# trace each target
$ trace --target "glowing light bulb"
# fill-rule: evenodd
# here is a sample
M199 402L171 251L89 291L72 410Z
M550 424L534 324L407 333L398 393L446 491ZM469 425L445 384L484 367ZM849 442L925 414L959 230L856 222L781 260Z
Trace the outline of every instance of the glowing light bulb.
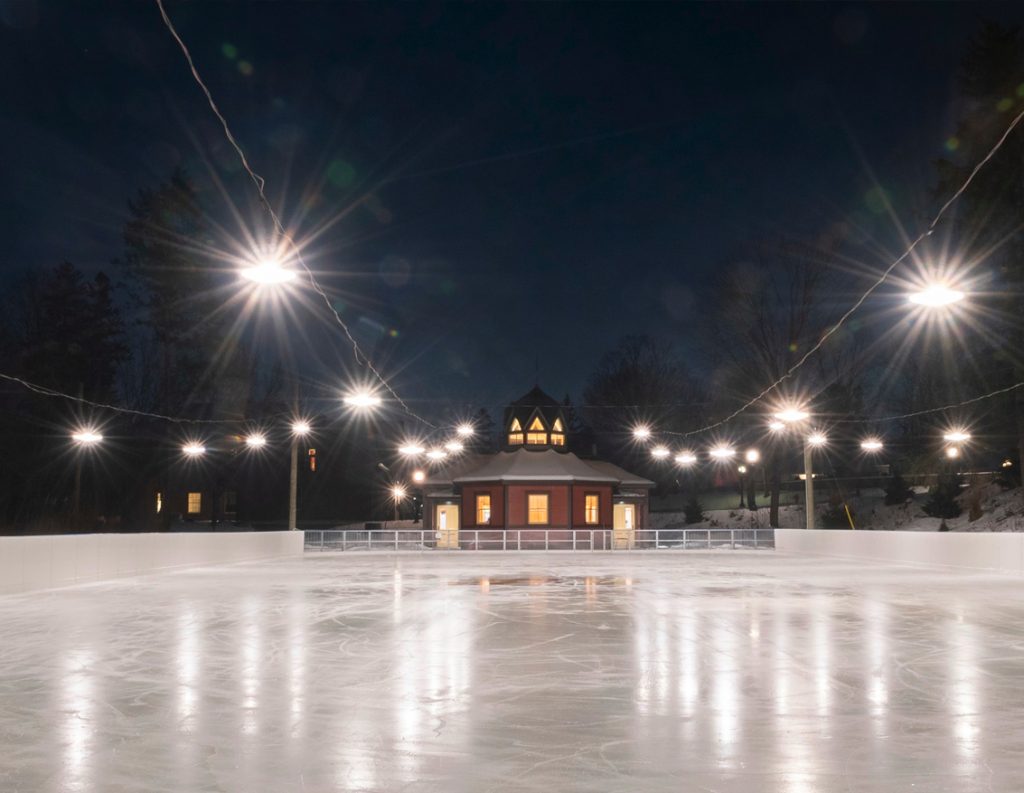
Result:
M71 436L74 441L80 445L85 446L91 446L99 443L103 441L103 435L92 429L83 429L75 431Z
M258 433L249 434L245 439L245 443L251 448L257 449L265 446L267 441L265 435Z
M688 451L683 451L676 455L675 462L681 465L691 465L697 462L697 455Z
M415 470L412 475L413 482L421 483L425 480L426 476L424 471L420 470Z
M309 423L305 421L300 420L295 422L291 425L291 429L294 435L301 436L311 433L311 427Z
M417 456L425 452L425 448L416 444L408 444L400 447L399 452L406 456Z
M711 457L717 460L721 460L728 459L736 455L736 450L725 446L720 446L711 449L709 453Z
M745 461L750 464L755 464L759 461L761 456L759 451L755 449L748 449L745 454Z
M472 424L466 423L462 423L457 428L457 434L463 437L469 437L475 434L475 430Z
M908 300L913 303L927 307L941 307L953 304L960 301L966 296L964 292L939 284L933 284L917 292L908 295Z
M373 408L381 405L382 401L380 397L368 391L361 391L348 394L343 398L344 403L350 407L362 410Z
M262 285L274 285L286 283L295 279L296 275L295 271L284 267L276 260L271 259L261 261L240 270L242 276L249 280Z
M945 441L953 443L961 443L970 440L971 436L968 432L961 430L953 430L943 435Z
M405 489L402 485L397 485L392 488L392 495L395 500L401 500L405 498L407 494Z
M650 428L646 426L638 426L633 429L633 435L635 439L643 441L649 439L651 436L652 432Z
M462 443L457 441L451 441L446 443L444 449L450 453L458 453L463 451L464 447Z
M951 446L946 448L946 454L947 458L954 459L958 458L960 455L960 448L955 446Z
M786 429L786 425L784 422L777 420L773 420L768 426L770 430L774 432L778 432L782 431Z
M670 450L663 446L658 446L652 450L652 456L658 459L662 459L667 458L670 454Z
M445 459L448 456L446 451L442 449L434 449L426 453L427 458L432 460L437 461Z
M188 442L182 446L182 452L186 455L192 457L197 457L205 454L207 450L205 446L198 442Z
M875 438L870 438L863 441L862 440L861 447L864 451L873 452L880 451L883 447L883 443L879 440Z
M774 418L785 423L792 423L802 421L809 417L809 413L805 410L798 407L790 407L778 412L774 414Z
M823 433L817 432L810 435L807 440L808 444L812 446L821 446L827 444L827 437Z

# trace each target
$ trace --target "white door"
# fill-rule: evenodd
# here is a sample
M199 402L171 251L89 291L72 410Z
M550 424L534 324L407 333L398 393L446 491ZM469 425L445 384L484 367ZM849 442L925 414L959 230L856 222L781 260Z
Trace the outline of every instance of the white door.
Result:
M459 548L459 505L443 504L436 507L436 520L437 548Z
M615 504L613 508L613 548L633 548L635 524L635 504Z

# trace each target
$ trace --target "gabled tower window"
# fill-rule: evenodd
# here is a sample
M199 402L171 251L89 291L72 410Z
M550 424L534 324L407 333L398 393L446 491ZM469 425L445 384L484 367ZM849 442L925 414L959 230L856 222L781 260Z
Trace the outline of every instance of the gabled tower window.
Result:
M565 446L565 438L563 425L560 418L556 418L552 426L552 430L550 440L551 445L558 446Z
M540 417L536 416L530 424L528 430L526 438L527 443L533 445L543 445L548 443L548 438L545 426Z
M508 445L523 445L523 436L522 427L518 419L513 419L512 423L509 428L508 439Z

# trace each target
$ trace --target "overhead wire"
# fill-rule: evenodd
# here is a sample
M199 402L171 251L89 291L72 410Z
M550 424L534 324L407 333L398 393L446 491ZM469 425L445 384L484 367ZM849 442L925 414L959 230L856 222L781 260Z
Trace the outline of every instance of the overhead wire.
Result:
M250 177L256 187L260 201L270 216L277 232L294 250L295 259L305 272L311 288L322 298L329 312L350 343L357 363L365 366L408 415L429 427L437 429L437 425L416 413L400 396L361 348L348 326L341 317L327 293L321 286L302 256L301 249L285 228L277 213L271 205L265 194L265 179L251 167L243 150L235 138L225 117L220 110L209 89L199 73L189 49L173 24L161 0L155 0L164 23L184 55L194 79L204 93L210 108L221 124L227 139L238 155L243 168Z

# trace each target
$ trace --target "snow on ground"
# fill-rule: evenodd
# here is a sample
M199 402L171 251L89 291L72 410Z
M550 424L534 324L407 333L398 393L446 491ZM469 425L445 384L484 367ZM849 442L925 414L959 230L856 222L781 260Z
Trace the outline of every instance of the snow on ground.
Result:
M1017 578L789 556L771 551L669 551L642 553L402 554L326 554L0 597L0 789L6 793L244 791L248 793L367 791L439 793L563 792L872 793L1017 793L1024 789L1024 593Z
M917 492L909 503L892 506L884 504L884 492L878 488L862 490L848 498L856 529L934 531L939 531L942 519L927 516L922 509L929 499L927 491ZM1019 488L1005 491L997 485L991 484L981 488L983 516L974 522L969 520L968 497L966 493L960 497L963 512L959 517L945 520L949 531L1024 531L1024 492ZM652 512L650 516L651 528L769 528L769 511L766 506L754 511L735 509L705 510L705 521L686 525L684 512ZM780 527L785 528L804 528L804 510L802 506L787 506L780 507ZM822 512L830 508L827 498L819 492L816 512L819 528L823 527Z

